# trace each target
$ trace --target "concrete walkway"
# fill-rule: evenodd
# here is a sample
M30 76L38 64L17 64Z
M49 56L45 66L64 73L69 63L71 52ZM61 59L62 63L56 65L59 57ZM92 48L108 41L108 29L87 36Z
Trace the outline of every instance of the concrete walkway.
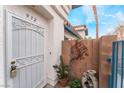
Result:
M59 85L61 84L58 83L54 86L53 86L49 84L48 84L43 88L69 88L69 86L63 87Z

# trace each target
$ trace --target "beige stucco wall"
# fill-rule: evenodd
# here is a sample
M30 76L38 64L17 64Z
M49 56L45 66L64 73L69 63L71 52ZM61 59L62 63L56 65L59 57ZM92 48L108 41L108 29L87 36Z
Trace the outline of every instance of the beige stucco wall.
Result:
M36 6L35 7L29 6L10 6L6 5L8 6L1 6L0 9L0 41L0 62L1 60L0 67L1 71L0 72L0 85L5 84L4 71L4 62L5 64L4 57L5 57L4 54L5 52L3 46L4 48L4 42L6 42L2 40L4 40L4 36L3 32L5 32L6 31L2 29L3 24L5 20L1 17L4 13L2 12L1 14L1 11L5 10L10 11L15 14L20 16L24 18L26 18L26 14L30 14L29 15L37 18L37 24L38 24L42 27L46 28L45 35L45 54L46 72L45 74L46 80L45 82L52 84L50 85L55 85L57 81L57 77L55 72L53 68L53 65L59 63L59 59L61 54L61 41L64 40L64 28L63 24L64 20L65 19L67 18L67 14L61 9L61 6L55 6L59 12L59 14L56 10L55 11L53 7L44 5ZM5 27L5 24L4 25Z

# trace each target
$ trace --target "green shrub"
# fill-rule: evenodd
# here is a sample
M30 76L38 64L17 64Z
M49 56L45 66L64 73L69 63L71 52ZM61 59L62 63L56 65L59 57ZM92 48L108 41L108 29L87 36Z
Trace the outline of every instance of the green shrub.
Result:
M61 55L60 57L60 61L61 61L59 65L54 65L53 67L56 71L57 75L59 79L64 79L68 77L68 66L63 63L63 60Z
M81 88L82 87L81 82L80 80L76 79L71 81L70 80L69 86L72 88Z

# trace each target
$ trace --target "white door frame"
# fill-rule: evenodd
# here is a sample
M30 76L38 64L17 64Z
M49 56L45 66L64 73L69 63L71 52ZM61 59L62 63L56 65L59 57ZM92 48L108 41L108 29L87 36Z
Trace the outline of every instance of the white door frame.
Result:
M5 74L6 86L9 87L13 87L13 81L10 77L10 71L9 73L10 69L10 62L12 61L11 57L12 59L12 29L11 31L12 27L12 22L11 24L12 20L12 16L13 16L20 19L25 20L25 21L38 26L41 27L40 25L29 20L25 18L23 18L11 12L6 10L5 13L6 22L5 20L5 26L6 30L5 28L6 33L5 31L6 35L5 33L6 45L5 43L6 49L5 48L6 52L5 60L6 58L5 67L5 71L6 69ZM46 79L46 63L47 65L46 60L46 51L45 53L46 49L45 51L46 43L46 31L48 31L48 29L44 29L44 76L45 74L44 79L44 84L41 86L39 87L41 87L45 86L47 82ZM9 48L8 46L9 44Z

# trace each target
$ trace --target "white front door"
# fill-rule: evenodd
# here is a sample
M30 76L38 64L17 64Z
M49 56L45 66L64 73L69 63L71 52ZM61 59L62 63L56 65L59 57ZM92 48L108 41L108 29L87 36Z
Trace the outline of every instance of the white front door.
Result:
M7 80L7 86L10 87L17 87L21 88L32 87L36 87L40 84L43 84L45 79L44 74L45 69L44 66L44 29L46 29L37 25L32 22L30 22L27 20L11 13L7 12L6 13L6 63L7 71L6 69ZM11 71L12 61L14 61L16 66L17 66L16 69L17 73L15 77L11 77Z

